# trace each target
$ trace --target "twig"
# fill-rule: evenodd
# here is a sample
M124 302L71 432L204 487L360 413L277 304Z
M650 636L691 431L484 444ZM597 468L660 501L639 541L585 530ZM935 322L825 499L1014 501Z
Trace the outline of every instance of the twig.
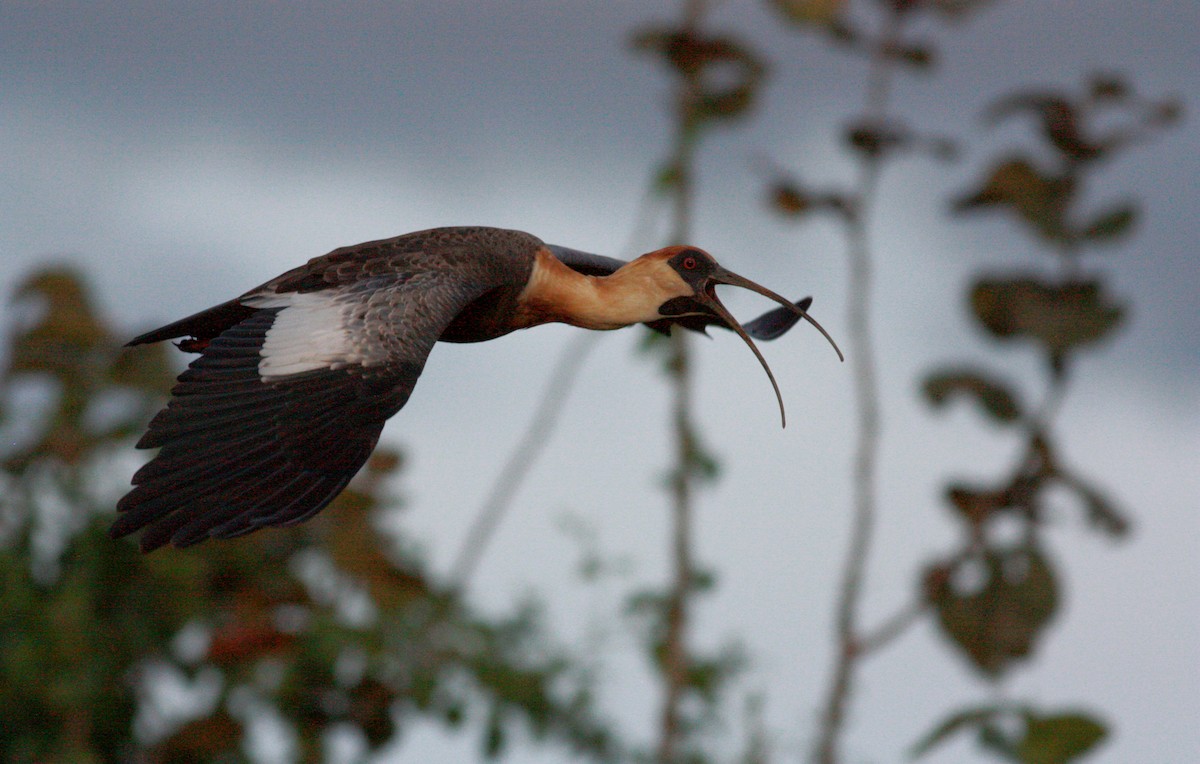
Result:
M861 154L859 176L850 214L845 218L848 243L848 330L851 340L857 420L857 432L852 474L853 508L851 535L836 607L835 624L837 646L834 669L821 716L813 759L820 764L836 764L839 760L838 748L854 673L860 653L857 631L857 615L877 512L876 491L880 434L879 396L870 320L872 300L872 263L867 221L877 189L881 162L880 154ZM866 92L866 116L870 122L878 122L886 112L893 66L887 52L899 37L901 17L894 9L886 17L884 32L873 48Z
M678 759L682 734L681 705L688 680L690 658L688 646L689 602L693 579L692 538L692 470L694 446L691 419L691 382L688 339L683 331L674 331L670 339L670 373L674 394L672 421L675 444L675 471L671 482L673 577L668 594L662 668L665 687L660 719L660 735L656 760L662 764L670 764ZM672 244L682 244L690 238L690 221L693 198L694 133L690 123L693 106L699 90L696 74L683 77L677 94L673 165L678 177L673 187ZM704 0L685 0L682 30L686 36L695 33L705 9Z
M854 647L855 657L864 657L881 649L900 636L922 616L929 607L929 602L924 598L916 598L909 603L873 631L859 637Z
M691 385L687 341L681 332L674 332L671 339L674 400L672 418L676 449L676 467L671 483L672 515L672 579L667 602L663 663L665 687L661 716L661 726L657 760L663 764L676 761L681 729L680 706L688 682L689 652L687 642L689 618L689 605L693 566L691 545L692 491L690 473L691 455L690 416Z

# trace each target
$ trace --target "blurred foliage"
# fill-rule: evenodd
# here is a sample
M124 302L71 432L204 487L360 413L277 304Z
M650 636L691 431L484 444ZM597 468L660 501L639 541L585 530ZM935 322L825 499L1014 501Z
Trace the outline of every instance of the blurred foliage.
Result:
M730 36L703 34L692 24L684 23L677 27L652 26L641 29L631 36L633 51L653 56L672 74L677 84L674 113L677 127L676 145L671 157L658 171L654 189L661 195L676 194L688 199L691 185L692 157L697 142L704 131L718 124L747 118L759 97L767 67L750 47Z
M981 749L993 754L1002 760L1019 764L1065 764L1093 750L1107 735L1105 724L1090 715L1077 711L1043 714L1028 706L1007 707L990 706L963 710L949 717L915 745L911 753L914 757L923 755L957 733L974 728Z
M690 140L701 130L714 122L744 118L756 102L765 73L765 65L751 49L734 38L723 35L705 35L688 26L678 27L648 27L634 34L632 40L634 50L652 55L689 86L688 95L680 105L678 115L684 133Z
M991 208L1009 210L1036 239L1045 243L1050 251L1071 257L1084 246L1119 242L1131 232L1137 218L1137 205L1129 201L1117 202L1098 212L1081 210L1087 187L1085 181L1100 163L1180 120L1182 109L1175 99L1150 100L1138 94L1128 82L1112 72L1093 75L1078 94L1036 91L1019 92L996 101L985 116L989 124L1021 117L1033 119L1043 143L1041 162L1026 152L1012 153L994 162L974 191L960 195L953 207L959 213Z
M1039 343L1052 369L1062 369L1069 352L1108 336L1119 324L1123 316L1122 308L1105 294L1103 281L1097 278L1080 281L1070 280L1055 283L1038 276L1020 274L994 279L984 277L976 282L971 295L971 303L976 319L995 338L1004 339L1025 337Z
M1011 384L998 382L987 371L937 371L927 377L923 389L930 403L941 406L951 394L967 394L996 422L1019 425L1026 446L1006 478L989 487L952 484L945 495L957 518L965 524L965 549L930 567L926 574L925 590L946 636L988 677L1000 676L1012 659L1026 655L1053 612L1055 571L1049 557L1040 551L1040 532L1047 519L1048 490L1066 488L1082 505L1089 525L1114 537L1126 533L1130 523L1103 492L1066 467L1052 436L1053 418L1068 383L1069 360L1119 329L1125 312L1100 274L1081 275L1086 248L1124 236L1135 219L1134 205L1124 204L1074 225L1079 191L1091 177L1099 159L1110 156L1144 134L1173 120L1179 111L1167 101L1149 105L1134 96L1131 86L1113 75L1097 75L1079 96L1025 92L1000 100L989 112L989 121L1025 113L1035 116L1046 152L1057 157L1057 172L1043 174L1026 159L999 158L981 188L954 203L957 211L989 206L1010 207L1019 221L1055 256L1052 270L981 276L970 290L971 315L994 340L1026 339L1045 360L1050 375L1043 394L1020 397L1045 400L1035 411L1019 411ZM999 548L989 531L1001 517L1015 521L1026 546L1018 550ZM965 566L983 567L985 584L975 593L956 592L953 583ZM1124 108L1129 122L1102 135L1092 124L1099 109ZM1012 553L1020 554L1022 578L1010 579L1009 567Z
M3 495L0 502L0 703L6 710L0 729L0 758L10 762L239 761L257 758L248 736L266 718L283 720L301 761L324 761L335 730L365 750L376 750L399 737L415 717L482 729L481 751L490 757L503 751L517 728L536 739L555 738L587 758L608 759L617 755L618 741L592 710L590 688L572 657L549 641L532 606L498 618L476 615L452 592L438 589L415 556L381 527L398 504L385 488L403 464L399 454L381 448L351 488L315 520L296 528L143 556L130 540L110 541L105 530L122 486L107 477L130 474L133 438L161 402L173 379L163 347L124 348L98 315L84 279L67 269L47 269L28 278L17 290L19 319L9 342L3 385ZM42 406L22 405L33 389Z
M958 564L952 574L944 568L935 568L927 576L928 597L936 609L942 628L979 669L989 676L999 675L1012 660L1027 656L1032 650L1037 639L1056 611L1059 596L1053 568L1046 556L1033 543L1013 548L990 547L970 561L976 565Z
M11 341L3 382L6 387L32 376L55 390L53 404L24 425L33 432L29 443L3 454L6 473L23 476L36 463L67 471L78 467L85 458L110 442L131 435L144 424L144 416L154 406L154 395L164 393L172 378L163 348L122 348L97 317L81 278L70 269L62 267L44 269L19 285L13 298L15 313L29 324L18 328ZM0 398L0 423L14 424L10 421L21 414L10 403ZM123 405L114 417L115 397L139 396L136 406Z
M1078 501L1088 526L1114 538L1127 534L1130 522L1103 490L1067 467L1053 433L1055 416L1066 393L1073 360L1119 330L1126 312L1100 272L1084 273L1084 259L1094 247L1124 239L1136 221L1137 205L1123 201L1097 213L1080 212L1080 199L1099 168L1099 163L1176 120L1180 109L1170 100L1151 102L1136 96L1131 86L1115 75L1095 75L1078 96L1028 91L999 100L987 113L990 122L1022 115L1032 116L1039 127L1040 151L1054 168L1042 170L1028 154L1009 152L997 159L976 190L960 196L953 206L957 213L986 208L1008 209L1052 256L1050 268L981 275L969 289L971 316L990 338L1001 341L1023 340L1044 359L1048 375L1040 391L1017 392L1013 383L985 370L952 366L927 375L922 389L930 404L942 407L952 396L973 399L992 422L1017 428L1024 445L1007 474L991 485L951 483L946 490L947 504L964 529L962 548L927 566L923 581L924 599L933 610L944 635L978 672L992 681L1004 675L1015 661L1031 655L1055 614L1059 597L1058 574L1043 535L1063 492ZM1040 715L1029 707L969 709L953 714L915 747L922 754L959 729L976 728L980 747L1011 762L1065 763L1092 750L1107 734L1106 724L1081 714ZM1111 111L1119 112L1119 127L1112 127ZM1018 402L1042 400L1037 406Z
M671 424L675 452L665 480L672 507L671 580L660 590L638 592L629 597L628 612L642 622L649 661L662 683L663 701L654 760L664 762L710 762L699 736L716 718L722 695L743 663L738 649L731 647L706 656L694 648L689 635L694 596L712 587L713 577L699 571L693 558L692 499L695 488L718 478L721 464L701 439L691 400L691 364L687 332L677 331L667 338L648 333L641 350L660 359L673 396ZM672 89L668 99L674 128L672 151L655 175L651 190L671 203L669 244L688 244L694 193L694 171L699 140L716 126L737 122L749 116L761 92L767 69L754 49L732 36L701 31L708 5L700 0L683 0L678 24L649 26L632 34L632 49L655 59L670 74Z
M862 17L856 6L869 5L875 13L898 25L925 15L944 21L959 21L994 0L876 0L870 3L847 0L766 0L784 22L794 27L823 33L830 42L868 56L877 56L915 71L928 71L936 61L933 46L922 41L910 40L902 41L885 32L881 34L868 31Z
M839 20L842 16L848 3L844 0L770 0L770 4L790 23L801 25L829 25Z
M963 399L1019 443L1014 464L988 483L951 481L944 492L952 520L962 528L961 544L926 565L919 579L917 603L875 632L861 630L855 620L867 543L850 546L845 589L836 605L840 645L813 759L825 764L840 760L838 741L857 656L881 648L916 619L904 614L931 614L951 648L983 679L996 681L1037 650L1054 618L1061 595L1058 571L1045 530L1057 520L1064 498L1078 505L1088 527L1114 538L1126 535L1131 523L1105 491L1067 465L1054 433L1054 419L1068 388L1075 359L1114 337L1130 312L1102 273L1086 271L1087 257L1098 248L1125 243L1138 224L1139 208L1135 200L1119 199L1093 207L1100 172L1106 162L1179 120L1182 109L1174 99L1147 99L1120 75L1109 72L1093 75L1077 93L1025 90L997 100L983 117L988 125L1020 119L1033 124L1034 146L1003 152L951 206L956 215L992 210L1006 212L1051 255L1048 266L979 273L967 290L971 319L991 339L1030 349L1044 360L1046 379L1018 380L972 363L949 362L930 372L920 386L925 401L939 409ZM852 356L859 356L860 455L872 453L872 408L880 393L871 386L868 306L871 263L866 231L877 179L890 160L914 152L949 161L957 155L955 141L910 127L888 112L889 84L895 72L925 73L938 62L935 48L917 35L928 33L930 19L956 21L987 2L918 0L769 0L768 4L787 25L815 33L867 61L864 114L847 120L842 133L843 146L858 160L857 182L843 187L813 187L795 172L766 161L766 205L782 219L794 224L824 213L843 225L852 271L850 325L864 327L852 337ZM976 728L982 748L1013 762L1065 762L1089 751L1108 733L1104 723L1079 715L1046 716L1024 707L968 709L953 715L917 747L920 754L960 729ZM874 506L871 498L857 504L856 529L869 528ZM858 487L872 483L871 471L855 461Z
M945 405L951 398L961 396L974 400L984 412L999 423L1008 424L1020 419L1021 409L1016 396L1005 383L990 377L986 373L970 368L944 369L932 374L925 380L923 392L931 404L937 406Z

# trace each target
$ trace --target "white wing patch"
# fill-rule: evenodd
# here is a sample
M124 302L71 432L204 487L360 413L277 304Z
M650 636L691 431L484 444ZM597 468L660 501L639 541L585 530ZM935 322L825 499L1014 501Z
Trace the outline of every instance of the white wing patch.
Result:
M287 293L275 295L257 295L244 301L248 305L261 308L283 307L267 332L260 353L259 373L265 379L290 375L317 369L326 369L357 360L350 334L346 326L348 307L327 294L313 293Z

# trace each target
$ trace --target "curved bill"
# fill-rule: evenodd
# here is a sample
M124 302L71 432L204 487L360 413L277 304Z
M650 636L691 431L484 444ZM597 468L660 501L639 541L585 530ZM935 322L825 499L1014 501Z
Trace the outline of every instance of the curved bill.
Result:
M809 316L807 312L787 299L760 285L721 267L717 266L704 290L693 298L718 315L750 348L764 369L775 392L780 409L782 426L786 427L786 415L781 392L771 369L753 341L738 322L721 303L715 293L715 284L725 284L745 288L760 294L782 305L813 325L827 340L834 349L840 360L844 362L844 356L833 339L820 324Z

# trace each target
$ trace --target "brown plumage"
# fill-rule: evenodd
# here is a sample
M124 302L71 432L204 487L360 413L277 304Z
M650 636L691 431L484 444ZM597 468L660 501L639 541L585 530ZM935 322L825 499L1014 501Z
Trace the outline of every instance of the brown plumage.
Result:
M610 329L643 322L664 333L675 323L699 332L714 324L742 335L775 382L750 336L768 340L784 333L805 314L809 299L794 304L720 267L706 253L691 247L670 247L627 262L551 245L523 232L478 227L435 229L334 250L231 300L133 339L131 345L181 338L180 349L201 354L180 376L167 407L154 417L138 446L162 450L133 476L133 488L120 502L111 534L117 538L144 528L141 545L147 552L169 542L182 547L211 537L228 538L264 527L299 523L325 507L346 485L372 452L385 421L407 402L435 341L478 342L552 320L592 329ZM715 298L716 283L736 284L765 294L783 305L742 328Z

